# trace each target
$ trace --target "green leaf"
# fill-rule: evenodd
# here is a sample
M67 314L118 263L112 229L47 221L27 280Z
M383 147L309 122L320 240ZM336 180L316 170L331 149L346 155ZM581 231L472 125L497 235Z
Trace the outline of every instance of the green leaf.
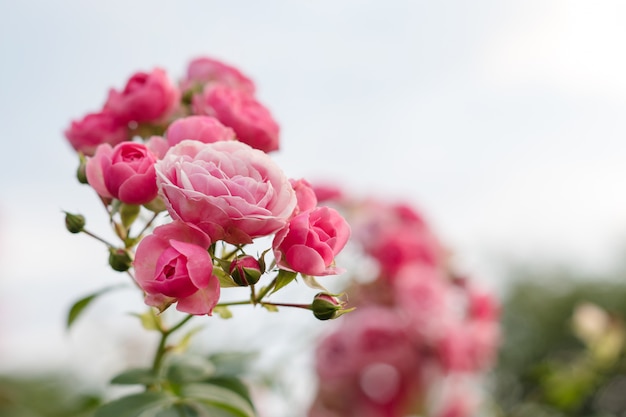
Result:
M243 374L252 366L252 362L258 357L258 353L254 352L221 352L210 355L208 359L212 362L216 369L215 377L222 376L235 376Z
M152 369L146 368L137 368L124 371L116 376L111 380L111 384L128 385L136 385L134 384L148 385L152 384L158 380L157 376Z
M220 268L213 268L213 274L217 276L219 280L220 284L220 287L224 288L235 287L239 287L239 286L232 278L232 277Z
M292 282L296 277L298 273L281 269L280 269L276 277L275 285L272 291L272 294L276 292L280 289Z
M151 308L142 314L132 313L130 314L139 318L141 323L142 327L147 330L159 330L161 327L160 321L160 317L155 314L154 310Z
M213 310L213 312L218 314L222 319L227 319L232 318L233 315L230 309L226 306L216 306Z
M219 377L211 377L203 382L213 385L219 386L230 390L239 394L242 398L246 399L251 406L254 406L251 398L249 389L240 379L233 376L221 376Z
M279 310L277 306L270 304L262 304L262 308L263 306L267 311L272 312L278 312Z
M197 410L188 404L174 404L173 406L169 407L158 412L154 417L201 417Z
M314 276L306 275L302 274L303 281L308 287L326 292L326 293L330 293L331 292L317 282L317 281Z
M94 417L155 417L161 411L171 406L176 402L176 398L169 394L162 392L155 392L149 391L120 398L104 405L95 411Z
M206 326L200 325L193 328L186 333L176 345L173 350L176 352L183 353L188 349L190 343L193 336L201 331Z
M201 381L211 376L215 373L215 367L211 361L203 357L195 355L182 355L178 356L174 356L168 367L166 375L166 379L176 384L181 384Z
M246 398L236 392L226 388L210 384L191 384L182 388L182 397L194 400L204 405L228 412L225 416L240 417L256 417L255 411Z
M70 309L67 318L66 328L69 329L87 307L99 296L116 288L118 288L121 286L110 286L89 295L80 299L73 304Z

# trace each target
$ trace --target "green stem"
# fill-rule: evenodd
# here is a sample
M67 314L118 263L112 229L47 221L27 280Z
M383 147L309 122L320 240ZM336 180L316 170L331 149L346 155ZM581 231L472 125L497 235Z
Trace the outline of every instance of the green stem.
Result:
M311 310L313 305L309 304L304 304L284 303L263 302L259 303L262 305L267 305L281 307L291 307L304 309Z
M137 239L139 239L148 229L156 219L157 218L159 213L154 213L154 214L151 218L145 225L142 229L138 234L136 238Z
M103 243L109 247L110 248L114 248L115 246L102 238L100 238L100 237L85 229L82 229L81 232L86 234L91 237Z
M157 373L158 375L165 354L167 350L166 347L166 343L169 336L183 326L190 320L195 316L189 315L172 327L167 330L160 328L161 336L156 352L153 363L152 368L156 375Z
M274 288L278 278L274 278L270 284L262 289L258 295L254 300L254 304L260 303L263 298Z
M218 307L223 307L237 305L244 305L253 304L253 301L251 300L244 300L242 301L229 302L219 303L215 306Z
M242 249L242 245L237 245L235 249L228 253L221 256L221 259L228 260L232 257L239 251Z

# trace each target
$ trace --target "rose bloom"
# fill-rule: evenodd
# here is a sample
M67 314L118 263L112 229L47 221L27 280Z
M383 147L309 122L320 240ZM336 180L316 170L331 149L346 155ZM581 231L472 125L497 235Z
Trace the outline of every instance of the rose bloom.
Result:
M202 85L209 83L217 83L226 85L230 87L237 88L251 93L255 93L255 86L252 80L243 74L236 68L217 60L207 57L200 57L191 61L187 69L187 75L182 84L182 89L187 89L199 84Z
M107 144L98 147L94 156L88 159L86 169L86 174L88 182L96 191L99 195L105 198L116 198L126 204L144 204L153 200L157 195L156 175L154 166L156 159L144 144L132 142L123 142L112 148Z
M186 139L195 140L205 143L211 143L219 141L235 140L235 132L230 128L225 126L214 117L206 116L190 116L178 119L169 126L166 132L166 136L169 146L173 146Z
M317 205L317 198L315 192L309 182L304 179L294 180L296 179L289 179L290 182L296 194L297 200L297 206L295 211L294 209L294 216L302 212L314 209Z
M282 228L291 215L296 205L295 193L284 173L268 155L245 144L237 141L218 142L207 144L186 139L170 149L164 158L156 164L157 180L161 195L172 217L196 226L208 234L213 241L224 240L233 244L251 243L253 238L270 235Z
M350 227L344 218L334 209L327 207L319 207L299 214L291 219L285 228L278 232L275 237L272 245L277 263L280 268L309 275L318 276L336 274L343 271L334 267L334 258L343 248L346 244L350 235Z
M392 309L380 307L364 306L342 317L340 326L331 334L322 340L316 350L316 370L319 382L318 395L310 415L324 415L321 411L336 412L342 416L354 417L373 416L403 416L409 401L418 399L420 394L419 373L421 362L420 351L413 345L406 321Z
M279 149L279 132L280 128L267 108L262 105L252 94L247 91L218 84L211 84L206 86L202 94L195 96L193 103L194 113L214 116L225 125L231 127L235 132L238 140L265 152L273 151Z
M97 147L102 144L109 144L113 146L117 144L130 139L129 131L126 125L120 122L110 113L106 111L88 114L83 119L72 121L70 126L64 132L65 136L69 142L76 151L81 152L85 155L90 156L94 154Z
M149 235L142 239L137 248L134 262L136 283L146 292L145 303L157 307L162 311L172 303L177 302L177 310L196 315L211 315L213 309L219 300L220 292L219 279L213 275L213 263L207 250L211 243L210 238L199 230L180 222L175 221L155 228L153 234Z
M104 108L109 111L124 124L133 121L139 123L159 123L164 121L177 109L180 99L180 91L168 79L164 70L157 68L150 72L137 72L129 79L122 91L111 89Z

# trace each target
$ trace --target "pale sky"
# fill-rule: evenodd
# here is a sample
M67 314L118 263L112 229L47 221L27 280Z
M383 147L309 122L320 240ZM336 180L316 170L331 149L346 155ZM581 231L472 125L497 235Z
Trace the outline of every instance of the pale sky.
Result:
M80 350L88 329L68 337L61 332L65 311L71 301L119 277L106 271L106 258L100 246L86 238L65 232L61 210L81 211L95 228L105 225L92 191L74 182L75 156L61 135L68 122L100 107L110 87L121 88L132 72L161 66L176 80L192 57L208 54L237 66L257 82L260 97L282 126L282 149L274 156L289 176L339 180L358 195L375 192L393 199L407 199L419 206L471 276L500 288L499 264L501 257L533 261L554 259L585 268L605 268L615 260L626 241L626 141L626 53L626 5L620 1L475 1L353 0L201 2L153 0L90 2L76 0L8 2L0 0L0 59L0 116L3 123L0 223L0 370L64 360ZM41 354L41 335L48 338L49 349ZM101 306L91 318L107 317Z

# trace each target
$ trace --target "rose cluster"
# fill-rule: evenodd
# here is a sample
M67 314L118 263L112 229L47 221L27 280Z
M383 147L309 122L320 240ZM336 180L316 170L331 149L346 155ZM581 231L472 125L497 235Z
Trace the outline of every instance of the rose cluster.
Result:
M370 274L365 270L353 280L346 293L357 310L348 315L318 344L316 352L316 370L319 382L317 394L309 412L309 417L403 417L407 415L420 415L434 417L464 417L473 415L480 402L479 382L494 360L499 341L499 307L494 297L455 272L448 253L421 215L409 205L388 203L375 200L355 200L347 198L340 191L319 187L317 196L329 196L346 213L353 230L353 240L370 263Z
M71 123L64 135L81 157L79 179L94 188L106 208L115 232L121 241L120 245L109 244L111 266L118 271L129 271L145 294L145 303L162 311L174 303L179 311L195 315L210 315L219 303L221 287L250 286L250 303L276 307L264 298L294 280L299 273L309 282L313 277L335 274L343 271L335 266L335 258L348 241L351 229L336 209L319 205L314 191L306 180L289 178L267 153L279 149L279 127L267 108L256 99L254 83L236 68L211 58L203 57L191 61L184 78L178 83L171 82L163 69L135 73L121 90L111 89L101 110ZM271 248L251 253L259 237L271 239ZM273 280L260 291L255 291L254 286L264 274L274 274ZM68 219L75 227L78 216ZM85 231L83 222L74 232ZM274 256L271 262L265 257L270 253ZM317 299L332 296L322 293ZM304 306L315 311L315 305Z

